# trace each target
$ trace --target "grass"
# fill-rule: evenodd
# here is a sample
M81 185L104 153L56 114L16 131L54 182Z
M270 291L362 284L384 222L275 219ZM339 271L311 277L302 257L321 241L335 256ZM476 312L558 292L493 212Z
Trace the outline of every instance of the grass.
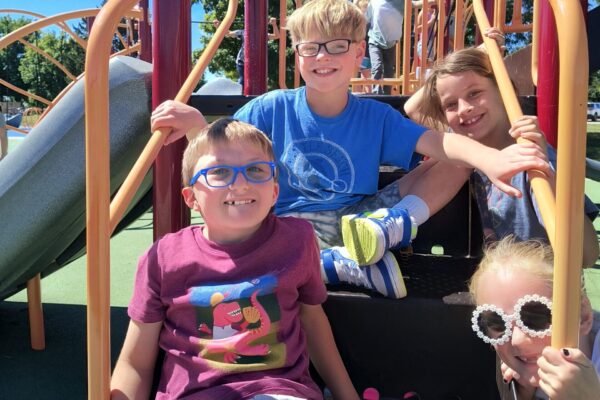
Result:
M587 127L587 142L586 157L596 160L600 160L600 124L598 123L593 124L588 122Z

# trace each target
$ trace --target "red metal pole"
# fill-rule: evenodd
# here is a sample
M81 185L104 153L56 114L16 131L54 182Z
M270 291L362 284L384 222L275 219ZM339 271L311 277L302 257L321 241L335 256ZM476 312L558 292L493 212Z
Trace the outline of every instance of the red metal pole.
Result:
M244 95L258 95L267 92L267 31L268 27L267 0L245 0L245 42L244 65Z
M539 124L541 129L545 134L547 142L556 148L557 144L558 111L559 65L558 43L556 27L552 9L548 1L542 1L540 5L540 29L539 33L540 41L538 48L538 56L540 61L538 65L537 102L537 109Z
M149 15L148 11L149 5L149 0L140 0L138 4L143 11L143 21L140 21L139 31L139 35L141 40L142 46L141 50L140 59L147 62L152 62L152 38L151 29L149 21Z
M483 3L485 11L489 21L493 21L492 22L493 25L494 15L494 10L495 0L483 0ZM478 28L475 32L475 45L479 45L483 42L482 33Z
M152 82L153 86L152 97L153 109L167 99L173 99L182 85L190 71L191 11L190 0L153 0L153 75ZM190 217L189 210L183 201L181 194L181 166L182 157L186 144L187 139L183 138L177 142L164 147L155 161L153 169L154 178L153 191L153 202L154 240L158 239L167 233L174 232L181 229L189 224Z

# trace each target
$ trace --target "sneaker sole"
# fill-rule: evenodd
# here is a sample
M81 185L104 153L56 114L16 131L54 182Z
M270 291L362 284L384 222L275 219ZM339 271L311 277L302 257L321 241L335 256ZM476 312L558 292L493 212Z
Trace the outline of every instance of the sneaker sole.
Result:
M399 265L395 257L390 252L386 252L383 257L381 261L376 264L380 268L384 268L388 274L393 291L393 295L388 295L387 297L398 299L406 297L407 291L401 270Z
M378 233L380 233L377 227L366 218L355 218L351 215L341 217L341 228L343 241L344 245L348 251L351 258L357 261L360 266L365 266L373 264L381 259L385 253L385 249L378 247Z

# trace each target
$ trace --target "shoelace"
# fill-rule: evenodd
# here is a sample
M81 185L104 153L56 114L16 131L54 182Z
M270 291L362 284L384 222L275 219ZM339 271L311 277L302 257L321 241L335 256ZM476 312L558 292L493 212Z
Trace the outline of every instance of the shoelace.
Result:
M356 264L355 262L342 256L341 254L336 254L337 257L334 258L334 262L337 264L335 265L340 267L337 274L344 275L340 277L341 280L352 284L358 286L365 286L368 288L372 288L366 277L358 265L351 265Z
M392 248L402 241L403 237L404 225L402 216L395 217L388 213L388 216L383 218L383 222L386 230L388 234L389 242L388 248Z

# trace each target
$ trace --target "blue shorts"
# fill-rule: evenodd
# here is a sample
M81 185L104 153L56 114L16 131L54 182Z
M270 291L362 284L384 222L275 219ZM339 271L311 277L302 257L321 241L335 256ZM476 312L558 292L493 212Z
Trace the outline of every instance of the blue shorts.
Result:
M360 70L371 69L372 65L371 66L371 61L369 57L363 57L360 67Z
M312 224L316 234L321 249L328 248L334 246L343 246L340 222L342 216L352 214L356 214L367 211L373 211L382 208L391 208L401 201L398 185L398 181L394 181L373 195L365 196L362 200L355 204L335 210L306 212L296 212L280 215L281 217L290 216L305 219Z

